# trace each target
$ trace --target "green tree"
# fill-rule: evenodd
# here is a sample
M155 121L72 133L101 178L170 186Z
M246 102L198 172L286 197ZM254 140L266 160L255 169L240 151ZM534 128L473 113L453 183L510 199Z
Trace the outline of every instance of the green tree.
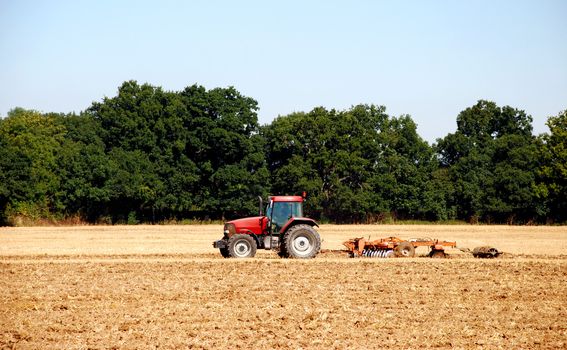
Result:
M431 200L433 188L428 184L433 180L432 175L438 166L433 150L417 133L417 127L409 115L405 115L398 118L390 118L383 127L380 134L380 150L381 158L374 175L379 181L374 189L381 193L383 198L387 198L390 203L391 210L395 213L396 217L405 218L415 218L446 219L444 203L433 203Z
M531 117L524 112L508 106L500 108L493 102L481 100L475 105L462 111L457 118L457 131L439 140L437 147L443 167L447 169L450 178L454 185L453 203L447 205L456 207L458 217L474 221L481 219L488 221L508 222L527 221L532 220L537 216L533 191L535 180L534 169L537 163L536 142L532 134Z
M539 151L541 162L538 172L538 184L537 189L538 197L544 200L548 210L548 214L551 220L556 221L563 222L567 221L567 111L563 111L556 116L549 117L547 122L550 132L549 134L545 134L540 137L540 144Z
M264 151L264 140L259 134L259 126L257 118L257 103L254 99L241 95L234 87L218 88L207 91L202 87L194 85L183 90L180 94L183 104L189 113L184 125L188 132L187 151L194 163L200 177L197 195L200 209L215 216L232 217L251 214L257 211L257 195L265 196L269 187Z
M183 217L193 214L199 216L232 216L256 210L256 196L266 193L267 174L263 154L263 140L258 136L257 103L253 99L243 96L233 88L207 90L199 86L188 87L180 92L167 92L147 84L139 85L134 81L128 81L119 88L117 96L93 104L87 114L100 125L100 136L111 161L110 177L108 184L114 212L119 212L122 219L134 212L141 218Z
M61 184L56 174L57 164L57 155L61 149L65 132L64 126L52 115L43 115L36 111L17 108L9 112L7 117L0 122L0 144L2 145L0 153L0 176L3 184L0 188L0 204L4 213L4 219L18 217L35 219L49 217L60 205L56 198Z
M359 111L347 114L319 107L308 113L295 113L288 116L279 117L263 129L263 134L268 143L268 162L273 184L272 191L276 193L296 194L306 190L309 194L307 208L316 217L321 216L335 220L360 220L368 211L365 190L369 176L370 162L365 156L372 153L373 144L368 144L372 137L366 137L366 134L375 134L375 126L370 126L372 117L379 118L383 111L378 108L361 106Z
M430 146L417 135L416 126L409 116L390 118L383 107L360 105L345 111L327 110L321 107L315 109L308 113L296 113L278 118L271 124L264 127L262 132L268 143L267 159L272 178L272 192L277 193L294 193L309 192L307 208L314 217L322 217L338 222L359 222L376 220L381 214L393 211L404 217L417 217L431 210L423 207L426 189L424 182L428 181L437 163Z
M94 223L101 215L109 215L109 205L111 201L111 190L108 186L108 181L111 177L110 159L105 152L105 146L100 137L100 125L88 115L84 114L78 115L71 114L63 116L58 116L67 130L57 161L57 168L56 173L60 180L60 190L58 194L58 200L61 204L61 211L64 216L78 216Z

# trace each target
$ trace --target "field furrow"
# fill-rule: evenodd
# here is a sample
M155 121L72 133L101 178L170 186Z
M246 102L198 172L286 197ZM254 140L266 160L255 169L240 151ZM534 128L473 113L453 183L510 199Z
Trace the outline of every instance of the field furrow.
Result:
M499 259L481 260L456 254L449 259L350 259L340 254L323 254L316 259L305 261L280 259L272 252L263 252L253 259L236 260L220 258L207 239L217 237L218 228L196 238L198 227L141 227L137 237L133 237L136 228L106 228L99 232L104 243L98 242L96 228L12 229L0 231L0 349L88 349L193 348L288 349L449 348L540 348L559 349L567 347L567 259L557 244L565 245L565 232L524 233L543 254L532 254L518 245L513 253ZM334 242L360 233L360 226L348 231L338 226L323 226L321 231L328 247L334 248ZM478 233L466 239L483 241L500 236L509 241L511 233ZM397 227L407 236L413 236L411 228ZM547 240L557 242L546 251ZM60 251L56 251L56 242L64 242Z

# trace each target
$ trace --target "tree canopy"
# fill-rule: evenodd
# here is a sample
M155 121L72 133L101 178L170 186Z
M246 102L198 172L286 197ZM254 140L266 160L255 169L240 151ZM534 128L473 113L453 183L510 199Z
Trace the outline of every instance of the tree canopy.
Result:
M416 131L416 125L408 115L397 118L388 116L383 106L358 105L346 111L327 110L321 106L308 113L296 113L279 118L263 128L262 133L268 143L267 158L272 181L272 192L277 193L299 193L303 190L310 192L308 207L311 211L335 222L347 222L376 221L383 213L395 212L403 218L422 218L431 212L434 216L438 214L427 203L427 186L437 162L430 146L420 138Z
M556 116L549 118L547 124L551 133L541 135L539 141L539 157L540 165L536 175L539 181L537 191L538 197L544 200L542 207L550 220L563 222L567 220L567 111L563 111Z
M458 114L456 131L430 145L419 136L415 123L409 115L389 116L384 106L357 105L345 110L328 109L324 107L277 117L270 124L259 126L257 115L258 105L254 99L241 94L233 87L208 90L195 84L180 91L165 91L159 87L128 81L119 86L116 96L104 98L78 114L44 113L17 107L0 120L0 224L18 224L18 220L29 220L77 218L90 222L117 223L158 222L171 219L224 219L253 214L257 209L257 195L309 193L305 212L316 219L342 223L377 222L387 218L429 220L459 220L508 223L559 222L567 221L567 112L548 118L550 132L536 137L532 133L532 118L524 112L509 106L499 107L494 102L482 100Z
M458 208L457 217L468 218L474 221L481 219L488 222L514 222L518 220L536 220L536 197L534 193L536 168L538 163L536 138L532 134L531 117L524 112L508 106L498 107L494 102L480 101L475 105L462 111L457 118L457 131L438 141L437 148L440 156L441 166L447 169L450 180L454 185L454 194L451 204Z

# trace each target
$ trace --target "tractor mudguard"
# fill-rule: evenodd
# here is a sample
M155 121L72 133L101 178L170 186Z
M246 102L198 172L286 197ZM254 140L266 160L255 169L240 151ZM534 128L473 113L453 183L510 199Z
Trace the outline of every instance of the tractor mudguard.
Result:
M283 233L287 231L288 228L296 224L307 224L307 225L319 227L319 226L315 220L309 218L299 217L291 217L281 229L278 233Z

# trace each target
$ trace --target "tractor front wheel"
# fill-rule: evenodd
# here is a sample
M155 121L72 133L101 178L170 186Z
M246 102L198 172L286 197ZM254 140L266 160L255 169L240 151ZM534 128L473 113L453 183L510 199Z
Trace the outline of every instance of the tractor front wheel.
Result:
M235 234L229 238L228 243L228 255L233 258L247 258L254 257L257 249L256 243L253 238L249 235L245 234Z
M230 257L228 248L219 248L220 253L223 258L228 258Z
M319 253L321 245L321 240L319 235L315 229L308 225L296 225L289 229L284 236L284 240L285 250L281 250L287 254L287 256L293 258L306 259L315 257Z

